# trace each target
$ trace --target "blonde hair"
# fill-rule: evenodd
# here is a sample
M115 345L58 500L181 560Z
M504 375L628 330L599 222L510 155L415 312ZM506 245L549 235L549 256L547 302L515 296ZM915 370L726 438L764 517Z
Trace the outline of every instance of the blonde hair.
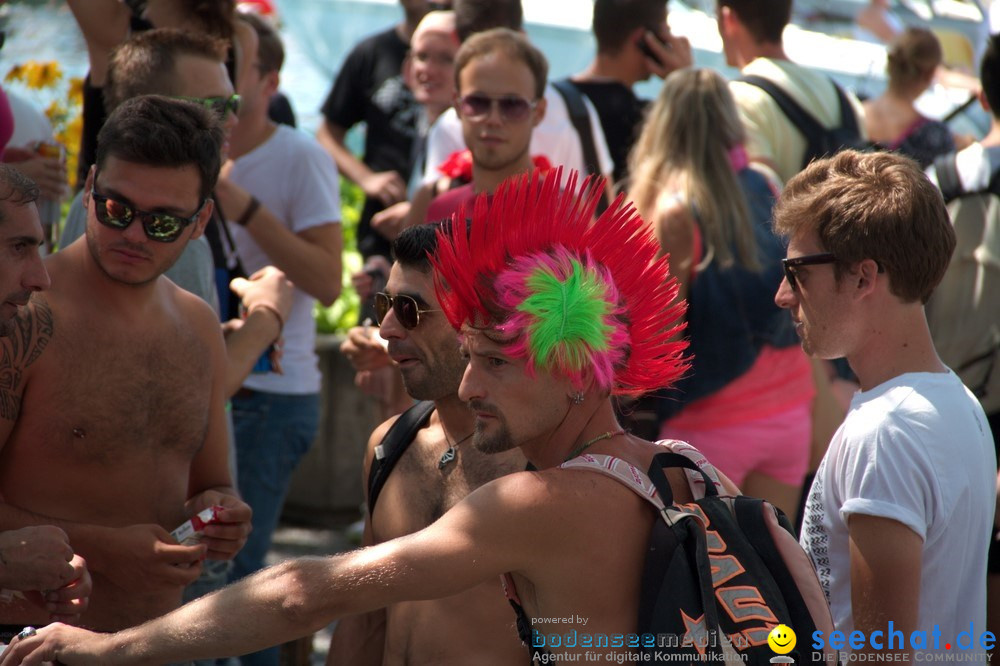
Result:
M642 132L630 156L630 197L643 217L648 219L665 184L672 180L684 183L684 194L695 212L704 236L706 257L713 257L724 268L736 262L750 270L759 270L756 244L747 204L741 185L731 165L729 151L745 142L744 130L726 80L711 69L684 69L673 72L664 82L660 94L649 110Z

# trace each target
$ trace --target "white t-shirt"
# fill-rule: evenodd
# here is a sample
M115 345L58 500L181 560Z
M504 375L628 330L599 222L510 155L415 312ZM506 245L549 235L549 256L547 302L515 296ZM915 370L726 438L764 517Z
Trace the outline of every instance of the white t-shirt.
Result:
M279 125L269 139L248 153L235 160L230 179L259 199L264 206L295 233L331 222L340 224L340 208L338 175L334 162L315 140L303 133L284 125ZM321 377L315 352L315 324L313 316L314 298L296 287L291 313L285 325L281 375L274 373L251 374L244 383L246 387L261 391L284 394L308 394L320 391ZM272 262L264 250L256 243L247 230L230 221L229 227L245 269L251 274Z
M955 154L955 166L962 188L967 192L978 192L987 189L994 172L993 167L990 163L986 149L981 143L975 142ZM935 165L931 164L924 172L934 185L940 188Z
M858 514L889 518L911 528L923 541L919 618L916 629L929 633L939 624L941 649L974 623L973 640L976 648L962 653L980 652L978 637L985 628L987 554L995 504L996 462L992 436L981 406L953 372L941 373L906 373L865 392L856 392L845 420L835 434L808 494L800 542L813 562L830 605L836 630L853 631L851 597L848 516Z
M564 171L577 170L583 177L588 173L579 136L572 122L564 98L550 84L545 88L546 112L542 120L532 133L530 152L532 156L544 155L554 167L565 166ZM454 109L449 107L428 130L426 163L423 184L434 182L443 175L436 168L444 163L452 153L466 149L461 124ZM614 165L607 147L606 140L596 111L589 100L582 96L589 114L591 129L601 173L610 177Z

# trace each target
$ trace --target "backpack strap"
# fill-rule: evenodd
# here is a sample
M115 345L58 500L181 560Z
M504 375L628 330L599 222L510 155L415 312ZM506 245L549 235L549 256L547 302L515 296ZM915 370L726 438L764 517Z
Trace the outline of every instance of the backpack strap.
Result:
M957 168L957 155L955 152L936 157L933 162L939 188L941 191L945 202L947 203L959 197L965 192L960 179Z
M692 495L697 499L708 495L717 495L720 484L715 470L699 451L684 442L668 440L657 443L666 449L655 456L649 471L657 470L662 481L653 478L626 461L616 457L598 454L583 454L563 463L559 468L568 469L585 469L595 471L614 478L652 504L669 518L673 513L670 507L674 498L661 468L682 467L688 470L687 478ZM657 488L657 483L664 485L663 489Z
M598 158L595 141L590 121L590 114L587 108L582 94L569 78L551 81L551 85L560 95L566 104L569 117L579 137L583 154L585 166L590 174L600 175L600 162ZM608 206L606 191L602 196L595 214L600 215Z
M779 86L767 78L754 75L744 75L737 80L758 87L768 94L775 102L790 122L804 134L808 144L812 147L828 130L817 119L800 105L786 92Z
M418 431L425 426L435 408L434 401L420 401L397 418L379 444L375 448L375 453L369 470L367 503L370 519L373 515L375 504L389 474L414 439Z
M840 127L847 130L860 138L860 131L854 110L844 90L835 82L831 80L837 95L840 109Z

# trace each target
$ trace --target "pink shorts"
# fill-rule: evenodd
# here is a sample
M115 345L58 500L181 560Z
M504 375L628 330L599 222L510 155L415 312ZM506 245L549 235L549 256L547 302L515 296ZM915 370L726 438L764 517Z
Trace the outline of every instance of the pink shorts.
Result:
M811 401L807 401L759 419L704 429L672 427L668 420L660 429L660 438L686 441L702 452L713 465L731 479L737 486L741 486L749 473L754 472L764 475L782 483L799 487L803 482L809 462L811 438Z

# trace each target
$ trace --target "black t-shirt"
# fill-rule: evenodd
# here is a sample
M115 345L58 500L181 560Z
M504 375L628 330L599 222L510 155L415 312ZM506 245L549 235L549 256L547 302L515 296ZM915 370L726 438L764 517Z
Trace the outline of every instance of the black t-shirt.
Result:
M321 110L327 121L346 130L362 121L367 125L363 161L374 172L394 170L406 181L409 177L419 107L402 80L401 67L409 47L398 35L394 27L361 41L348 55ZM370 228L370 218L384 206L375 199L366 201L359 224L358 235L359 249L365 257L375 254L389 255L389 243Z
M621 181L628 176L628 155L641 130L645 112L648 102L637 97L630 87L615 81L585 82L573 80L574 85L587 96L596 109L614 165L613 175L616 183Z

